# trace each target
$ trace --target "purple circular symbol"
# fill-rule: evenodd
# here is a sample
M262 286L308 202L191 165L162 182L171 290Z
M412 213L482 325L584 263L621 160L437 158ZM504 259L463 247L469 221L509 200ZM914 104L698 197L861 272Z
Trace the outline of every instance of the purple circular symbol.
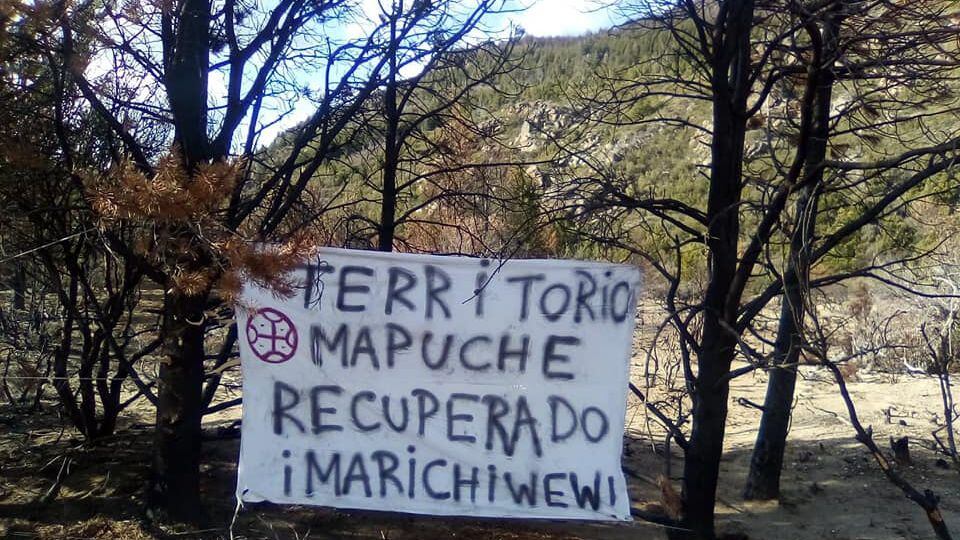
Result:
M298 333L292 321L284 313L272 308L262 308L249 318L246 328L248 342L252 350L257 357L265 362L277 364L289 360L296 351L298 343Z

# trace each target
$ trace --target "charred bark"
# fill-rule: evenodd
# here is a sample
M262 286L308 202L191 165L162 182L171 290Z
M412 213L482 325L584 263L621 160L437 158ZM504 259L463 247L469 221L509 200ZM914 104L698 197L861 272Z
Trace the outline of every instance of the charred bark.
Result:
M740 234L739 207L743 185L742 175L750 69L750 38L753 21L754 3L748 0L726 4L725 25L717 41L713 61L713 134L711 144L712 167L707 205L708 230L706 240L709 256L710 275L703 304L703 327L698 354L698 372L693 385L692 429L684 461L682 488L682 523L688 530L671 530L671 538L715 539L714 518L717 486L723 449L728 405L729 383L727 378L737 345L737 338L729 329L729 322L734 320L737 302L731 301L738 264L738 245Z
M379 228L378 250L388 252L392 251L395 236L396 224L396 212L398 192L397 187L397 174L399 166L399 144L397 143L398 117L396 102L396 82L392 80L388 85L385 94L387 121L384 168L382 172L382 198Z
M835 76L831 67L837 52L843 2L837 2L834 8L827 12L823 26L822 56L825 60L813 67L817 72L812 74L817 82L811 120L810 139L804 165L805 184L796 203L796 211L780 312L772 359L773 367L770 371L762 415L744 492L744 499L767 500L780 498L780 480L789 428L802 342L803 325L811 259L811 246L815 232L819 188L823 181L822 164L826 157L830 128L830 109Z
M397 200L398 196L397 179L399 164L400 141L398 139L400 116L400 111L397 104L397 24L395 15L390 21L390 32L391 38L389 54L389 67L388 80L384 95L384 106L386 129L384 145L385 149L381 188L382 192L381 213L379 227L378 250L388 252L392 251L395 236ZM398 7L402 12L402 1Z
M26 296L27 282L26 277L25 264L21 262L17 262L15 265L12 283L13 299L13 308L16 309L21 310L25 309L26 303Z
M165 300L163 329L164 359L160 365L155 450L153 460L153 473L148 500L149 509L159 512L160 517L195 523L202 517L202 508L199 486L199 473L201 438L203 367L205 325L204 316L205 296L192 296L170 293Z
M159 369L156 422L156 439L148 498L148 509L157 517L195 523L203 515L199 487L204 368L205 305L208 293L189 296L173 287L164 298L162 335L164 359ZM175 135L186 170L192 175L197 166L212 159L208 130L208 106L207 99L212 15L210 0L185 0L177 13L165 13L162 22L166 90L175 126ZM205 267L209 261L188 249L175 263L175 270L193 271ZM189 229L174 227L164 232L189 246L194 239Z

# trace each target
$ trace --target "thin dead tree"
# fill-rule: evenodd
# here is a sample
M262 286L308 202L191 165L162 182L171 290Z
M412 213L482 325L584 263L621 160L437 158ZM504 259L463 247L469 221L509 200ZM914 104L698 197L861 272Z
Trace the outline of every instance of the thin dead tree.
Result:
M392 4L382 15L390 21L390 39L385 55L389 60L381 102L373 101L373 121L366 123L372 130L371 139L382 152L381 164L371 174L380 179L373 187L379 195L379 216L374 224L377 235L377 248L382 251L393 251L398 229L418 210L434 203L440 198L418 196L424 184L445 171L432 166L438 160L430 158L446 153L439 136L445 130L468 130L491 142L495 141L492 133L482 133L474 118L486 112L475 103L477 92L499 92L497 81L507 77L520 66L522 59L516 48L519 35L512 32L505 36L497 36L480 27L480 14L460 27L462 34L472 33L471 44L459 39L430 42L397 39L398 18L404 16L404 3L400 1ZM404 78L398 69L411 55L428 59L417 75ZM453 164L460 174L468 175L483 164L460 160Z
M367 237L377 236L371 244L381 251L408 250L470 254L502 252L510 215L518 211L517 197L526 176L525 167L554 162L562 151L554 147L542 150L546 157L526 157L508 137L497 114L480 103L492 95L501 97L517 96L503 89L504 81L514 83L514 74L524 69L525 56L518 29L509 29L507 33L480 27L479 17L460 30L471 35L469 42L450 40L429 43L391 39L384 55L389 59L384 83L358 119L361 149L346 156L341 166L347 166L362 181L363 192L357 198L372 207L371 213L351 209L352 217L366 224ZM405 4L398 2L381 7L380 17L389 21L391 35L395 35ZM397 66L405 64L411 55L428 58L417 74L404 77Z
M937 376L944 418L944 424L931 433L941 451L948 456L956 468L960 471L960 457L957 446L955 425L957 414L956 404L953 394L951 371L955 369L957 356L957 328L960 311L960 278L949 266L945 266L944 271L934 277L936 285L934 291L942 291L945 295L940 298L924 298L918 309L924 319L920 326L920 333L929 358L929 370Z

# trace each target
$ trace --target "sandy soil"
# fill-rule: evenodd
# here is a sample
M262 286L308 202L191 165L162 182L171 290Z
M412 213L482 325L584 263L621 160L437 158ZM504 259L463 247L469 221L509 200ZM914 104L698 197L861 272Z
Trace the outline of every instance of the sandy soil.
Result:
M802 367L782 479L783 497L779 503L744 502L741 496L760 414L757 409L740 404L740 398L762 404L766 381L765 374L748 375L733 382L718 508L720 531L745 533L750 539L834 539L866 540L932 538L932 533L924 513L884 477L874 460L853 437L854 433L832 378L822 368ZM859 373L859 381L848 383L863 425L873 425L875 441L886 449L890 437L910 436L913 465L902 472L919 489L929 488L939 495L947 523L954 532L960 529L960 472L937 465L937 460L947 456L935 454L932 432L944 419L936 377ZM624 466L640 468L641 473L663 463L648 452L637 451ZM650 488L638 489L637 500L649 496ZM682 467L678 459L672 468L678 476Z
M240 411L232 410L206 422L211 439L205 444L204 487L209 514L208 525L198 530L159 530L142 523L142 485L148 469L151 437L149 410L130 420L112 441L85 448L71 431L61 429L55 415L24 417L0 408L0 538L227 538L234 509L235 462L240 442L222 430ZM740 496L760 411L740 404L740 398L762 403L766 375L755 372L733 381L718 513L718 529L732 538L771 539L908 539L932 537L923 513L886 480L854 437L836 388L824 369L803 367L784 474L784 498L778 503L745 503ZM234 538L358 538L395 539L459 538L510 539L553 538L627 539L663 537L663 528L641 521L620 525L603 525L464 519L440 519L382 513L345 512L329 509L256 505L240 511L233 529ZM960 471L938 465L931 432L943 418L937 383L934 377L860 373L850 387L863 423L874 426L876 440L885 447L889 437L910 436L914 465L903 472L919 488L930 488L942 497L943 511L952 530L960 531ZM631 397L624 464L629 477L633 506L650 511L662 497L654 479L665 470L661 438L647 429L642 407ZM44 505L36 503L49 489L63 469L60 492ZM676 480L682 472L682 462L674 455L671 473Z

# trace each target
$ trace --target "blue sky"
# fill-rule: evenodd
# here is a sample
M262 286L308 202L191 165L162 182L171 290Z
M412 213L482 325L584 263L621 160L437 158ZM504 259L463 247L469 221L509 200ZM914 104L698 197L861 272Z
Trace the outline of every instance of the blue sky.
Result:
M522 27L527 35L539 37L573 36L609 28L617 22L615 10L608 7L616 0L505 0L508 13L492 14L482 23L482 27L496 35L512 26ZM264 101L261 122L268 122L259 141L260 145L269 143L275 136L307 118L315 109L315 104L302 97L293 98L288 93L278 98L270 98ZM358 38L365 35L365 26L378 20L381 9L379 5L383 0L357 0L360 8L360 15L341 30L347 35L355 34ZM113 72L115 65L111 53L107 52L92 59L87 68L87 76L93 80ZM226 73L222 70L211 72L209 93L212 104L221 106L226 96ZM324 79L321 69L304 69L294 68L299 74L304 87L310 87L319 93ZM157 81L145 77L140 87L131 90L148 97L153 95ZM149 43L143 43L135 36L126 34L122 28L116 28L116 41L133 40L142 47L149 48ZM474 0L453 0L468 12ZM491 34L478 32L479 39L488 39ZM244 125L237 133L243 133L247 129Z
M509 13L491 17L482 25L487 29L496 32L507 28L512 25L522 27L527 35L539 37L574 36L609 28L617 22L614 10L609 8L610 0L506 0ZM292 110L276 123L265 130L259 144L266 144L283 131L306 119L315 110L315 106L305 99L292 104ZM361 8L366 14L370 21L375 21L380 13L379 0L359 0ZM215 95L225 92L223 77L222 74L211 77L211 93ZM366 22L361 18L347 27L346 34L364 35ZM279 109L290 108L290 102L277 103Z
M615 11L609 7L613 0L505 0L507 13L489 16L481 26L494 35L512 26L518 26L524 29L526 35L538 37L574 36L609 28L617 22ZM315 105L303 98L292 103L283 99L274 104L264 104L265 111L275 107L277 111L288 110L276 123L264 130L259 144L266 144L279 134L307 118L315 109ZM379 19L381 0L359 0L359 7L363 14L343 29L346 35L358 38L366 35L367 27ZM211 78L211 94L215 96L225 94L223 74L213 74ZM414 65L408 72L400 71L406 76L413 75L417 69ZM464 8L468 11L472 0L457 0L464 2ZM313 73L306 77L307 81L317 73ZM490 34L486 33L482 39L488 39ZM270 112L266 112L267 119L272 116Z

